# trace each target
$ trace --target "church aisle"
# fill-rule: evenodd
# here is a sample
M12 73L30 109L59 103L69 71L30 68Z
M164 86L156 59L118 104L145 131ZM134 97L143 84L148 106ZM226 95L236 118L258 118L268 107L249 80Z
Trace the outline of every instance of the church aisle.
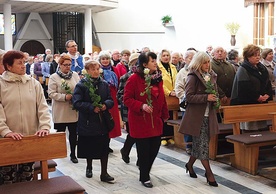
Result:
M233 194L237 193L248 194L270 194L275 193L276 185L276 181L259 176L253 176L235 169L228 165L214 161L210 161L219 187L215 188L208 185L204 176L204 170L199 160L196 162L194 167L195 171L198 175L197 179L190 178L188 174L186 174L184 167L189 158L184 151L173 146L161 146L160 151L151 171L151 179L154 187L150 189L143 186L138 180L139 171L136 165L136 150L134 146L131 152L129 164L124 163L121 157L120 150L122 147L126 134L124 132L121 137L111 140L110 147L115 151L109 157L108 173L116 179L115 184L109 184L100 181L100 161L98 160L93 161L93 177L89 179L85 177L86 161L83 159L79 159L79 164L73 164L69 159L69 154L67 158L55 160L58 164L57 168L62 174L69 175L85 188L87 193L91 194L95 193L102 194L146 194L144 193L169 194L173 193L176 194L222 194ZM59 173L51 173L50 176L54 176Z

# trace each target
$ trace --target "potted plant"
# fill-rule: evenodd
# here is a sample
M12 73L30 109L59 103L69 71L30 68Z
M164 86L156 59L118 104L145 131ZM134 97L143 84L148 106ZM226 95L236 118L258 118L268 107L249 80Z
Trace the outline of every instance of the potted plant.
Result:
M231 46L235 46L236 42L235 36L236 36L238 29L239 31L240 25L238 23L234 22L230 22L226 24L226 29L230 32L231 36L231 41L230 39Z
M166 15L161 18L162 22L163 26L164 25L172 21L172 17L170 15Z

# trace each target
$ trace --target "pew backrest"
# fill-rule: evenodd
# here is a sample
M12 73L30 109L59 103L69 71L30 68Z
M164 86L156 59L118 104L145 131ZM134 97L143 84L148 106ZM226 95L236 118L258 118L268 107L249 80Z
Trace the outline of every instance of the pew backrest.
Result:
M240 105L230 106L226 106L222 107L223 113L223 123L226 124L233 124L233 134L240 134L240 122L258 121L267 120L272 120L272 130L275 131L275 123L273 117L273 115L276 111L276 103L274 102L268 102L270 103L260 104Z
M40 137L33 135L24 137L20 140L14 140L10 138L0 138L0 154L1 152L0 166L12 165L16 164L32 162L37 161L41 162L42 175L42 179L48 179L48 167L47 160L59 158L63 158L67 156L66 137L64 132L49 134L48 136Z

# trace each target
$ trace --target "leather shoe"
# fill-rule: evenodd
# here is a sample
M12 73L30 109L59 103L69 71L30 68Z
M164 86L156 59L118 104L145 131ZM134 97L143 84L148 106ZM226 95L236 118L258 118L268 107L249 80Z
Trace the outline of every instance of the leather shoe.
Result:
M123 161L128 164L130 161L130 160L129 156L125 155L123 151L123 147L120 151L122 158Z
M151 182L149 181L145 181L147 182L142 182L143 186L144 186L148 188L152 188L153 186Z
M93 169L88 169L87 167L86 172L86 177L88 178L92 178L93 175L92 170Z
M70 160L74 163L78 163L78 159L76 158L72 158L72 156Z
M114 179L115 181L114 177L112 177L108 174L104 174L106 175L101 175L100 178L102 182L113 183Z

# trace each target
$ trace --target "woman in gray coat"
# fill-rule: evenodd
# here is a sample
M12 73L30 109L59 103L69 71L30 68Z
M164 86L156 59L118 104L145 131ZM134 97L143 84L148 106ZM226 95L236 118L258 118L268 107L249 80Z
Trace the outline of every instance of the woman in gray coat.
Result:
M209 185L217 187L218 185L216 182L209 163L209 144L210 136L216 134L218 131L218 124L215 107L218 99L217 94L216 76L217 76L211 68L210 59L208 55L204 52L197 52L194 56L189 66L190 70L186 80L185 91L186 97L188 104L186 111L181 123L179 131L181 133L192 135L193 140L191 141L193 142L191 155L189 161L186 165L186 172L190 171L189 172L191 178L198 178L193 169L193 165L196 159L200 159L206 171L205 175ZM213 89L212 92L205 90L207 89Z

